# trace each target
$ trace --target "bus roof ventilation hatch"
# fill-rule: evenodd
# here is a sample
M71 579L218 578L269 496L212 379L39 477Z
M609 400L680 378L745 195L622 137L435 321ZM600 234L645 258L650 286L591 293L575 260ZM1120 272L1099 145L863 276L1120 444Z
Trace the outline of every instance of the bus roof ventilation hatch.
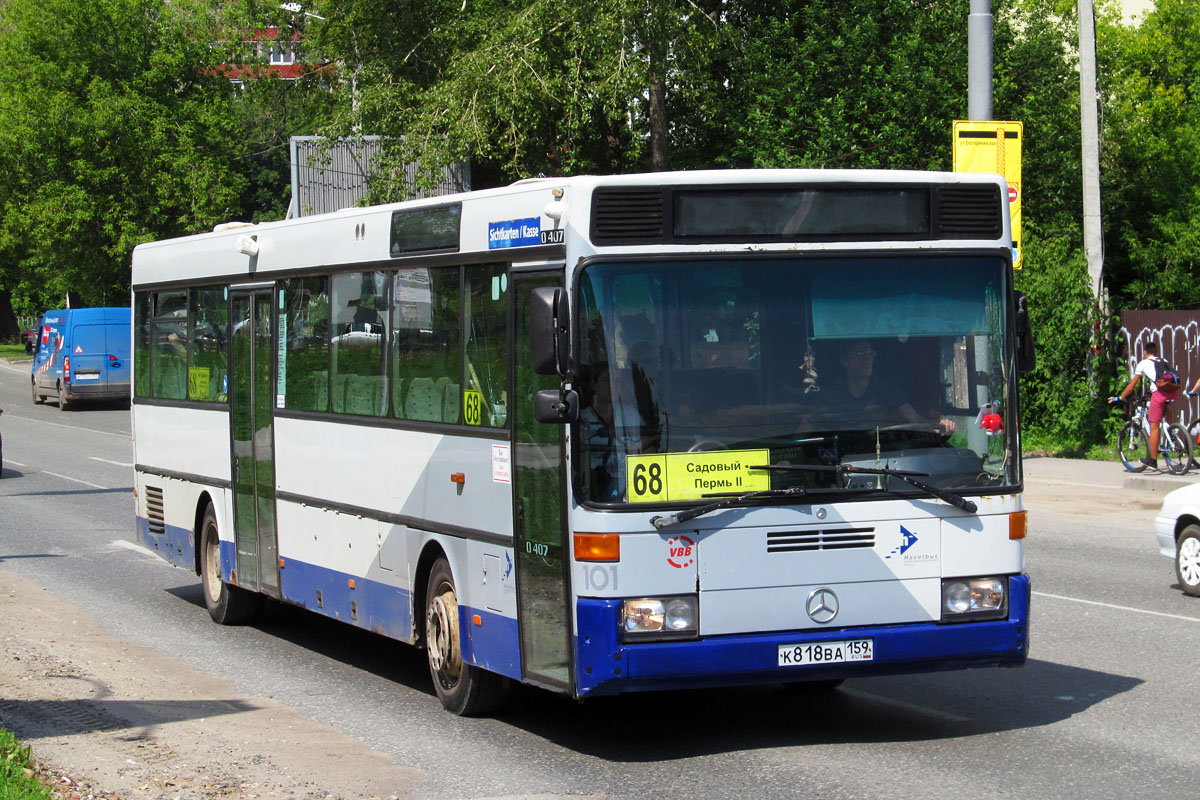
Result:
M592 199L592 221L591 240L598 245L659 243L664 241L666 228L665 223L666 202L663 188L599 188L594 191Z
M961 184L940 186L937 191L936 212L938 239L995 239L1001 236L1003 229L1000 189L997 184Z

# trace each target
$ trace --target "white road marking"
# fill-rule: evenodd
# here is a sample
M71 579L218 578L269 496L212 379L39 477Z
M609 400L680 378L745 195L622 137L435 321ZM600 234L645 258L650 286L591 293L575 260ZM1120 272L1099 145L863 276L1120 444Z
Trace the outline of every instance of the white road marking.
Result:
M9 459L8 462L11 465L15 465L21 467L26 467L29 466L25 464L20 462L16 462Z
M115 461L98 457L88 457L90 460L94 460L100 462L123 467L131 467L134 465L131 463Z
M72 477L48 471L42 470L43 474L82 484L94 488L104 490L111 488Z
M147 557L157 563L160 563L168 567L175 568L174 566L145 547L130 541L118 539L110 541L110 546L126 549Z
M1102 602L1035 591L1031 594L1036 596L1098 606L1112 609L1162 617L1196 623L1200 623L1200 618L1125 606Z
M33 422L40 424L65 428L75 431L84 431L104 435L112 436L120 438L131 439L131 434L104 431L59 423L51 422L18 414L13 414L10 412L5 412L5 419L18 419Z

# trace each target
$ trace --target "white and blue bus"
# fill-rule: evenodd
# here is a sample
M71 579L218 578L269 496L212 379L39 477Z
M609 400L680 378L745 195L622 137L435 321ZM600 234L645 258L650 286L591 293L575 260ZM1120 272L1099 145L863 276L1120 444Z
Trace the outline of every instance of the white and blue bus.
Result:
M535 179L502 188L242 227L139 246L133 253L134 426L138 539L174 564L197 572L212 619L225 624L251 620L266 600L292 604L426 649L436 694L451 712L476 715L497 708L514 680L581 698L633 691L760 683L830 686L860 676L1023 664L1027 656L1030 584L1024 570L1017 377L1033 360L1023 299L1014 290L1006 185L999 176L921 172L750 170Z

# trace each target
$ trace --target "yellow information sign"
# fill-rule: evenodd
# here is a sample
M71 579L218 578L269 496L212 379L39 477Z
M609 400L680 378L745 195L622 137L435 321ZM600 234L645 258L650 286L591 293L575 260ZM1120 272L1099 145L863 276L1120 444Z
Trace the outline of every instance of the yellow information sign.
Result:
M209 395L210 389L210 369L206 367L190 367L188 371L188 398L194 400L206 400L210 399Z
M463 394L463 400L464 420L467 425L473 425L477 426L482 424L482 406L483 396L481 392L470 390L466 390Z
M1012 121L974 121L954 120L953 125L953 172L996 173L1004 176L1008 184L1008 198L1011 222L1014 269L1021 269L1021 194L1022 190L1021 167L1023 123Z
M698 452L632 455L626 457L627 493L630 502L668 502L700 499L713 494L761 491L770 489L770 475L767 471L749 469L753 465L765 465L770 463L768 449L755 450L722 450Z

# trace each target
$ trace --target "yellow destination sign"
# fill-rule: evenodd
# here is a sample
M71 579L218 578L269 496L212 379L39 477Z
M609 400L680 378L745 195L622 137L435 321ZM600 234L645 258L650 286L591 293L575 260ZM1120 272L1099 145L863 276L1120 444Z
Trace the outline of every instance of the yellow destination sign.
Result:
M751 465L769 464L769 450L722 450L698 452L634 455L626 456L627 494L630 502L667 502L702 499L708 495L766 490L770 488L770 475L766 470L750 470Z
M1015 121L976 121L954 120L953 125L953 172L996 173L1004 176L1008 184L1008 195L1014 256L1014 268L1021 269L1021 239L1022 219L1021 208L1022 186L1021 164L1023 132L1023 123Z

